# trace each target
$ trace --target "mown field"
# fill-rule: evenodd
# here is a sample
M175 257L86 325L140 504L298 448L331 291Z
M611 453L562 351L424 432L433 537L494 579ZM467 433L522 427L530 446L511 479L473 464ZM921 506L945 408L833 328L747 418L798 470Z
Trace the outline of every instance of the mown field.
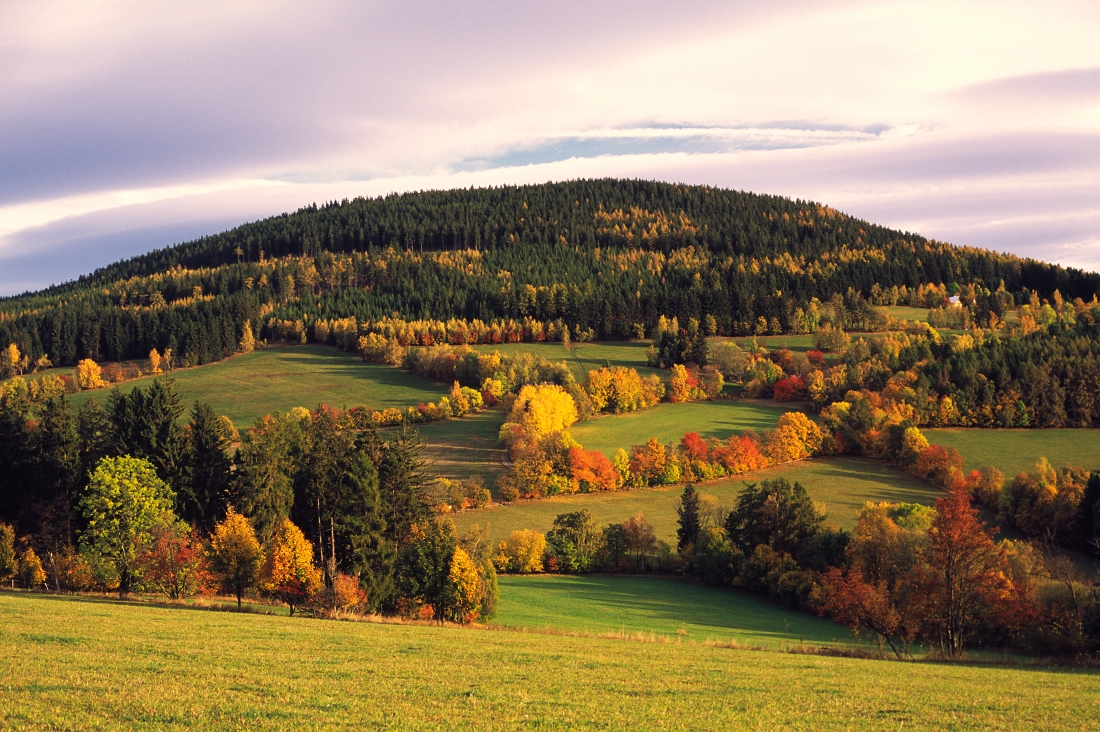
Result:
M275 412L284 412L299 406L312 409L323 403L334 408L366 406L376 409L414 406L420 402L436 401L449 390L449 386L415 376L394 367L362 363L357 357L332 347L306 346L272 347L197 368L173 371L170 375L175 381L185 404L201 399L210 403L218 413L228 415L239 428L250 424L256 417ZM105 399L109 389L77 393L70 398L77 405L89 398ZM118 387L125 391L148 384L153 377L122 382Z
M828 514L827 523L850 529L854 527L858 512L866 501L914 502L931 505L942 493L938 488L876 460L852 456L804 461L772 468L749 475L698 485L699 490L715 496L720 506L731 507L745 483L781 476L802 483L815 501L824 504ZM677 521L676 506L682 491L682 485L641 490L559 496L537 500L523 501L455 514L452 518L460 532L475 523L488 530L492 541L505 540L512 531L525 528L547 532L558 514L588 509L598 525L622 521L640 512L652 526L658 538L674 546Z
M1046 457L1054 467L1076 466L1091 470L1100 470L1100 429L1015 429L1007 430L942 428L923 430L929 442L954 447L965 458L967 469L975 469L987 465L996 466L1010 481L1018 472L1031 470L1040 457Z
M349 623L129 605L1 592L0 603L0 724L3 728L244 729L462 729L466 728L673 729L964 729L975 728L1080 729L1094 722L1100 698L1100 679L1094 671L981 665L912 664L718 648L685 641L667 644L463 628Z
M481 477L487 487L495 491L494 479L505 470L502 460L503 452L498 440L499 430L504 417L498 409L463 418L416 426L425 445L424 456L429 462L433 473L450 478Z
M849 629L834 622L772 604L748 595L678 579L661 577L581 576L504 576L499 577L501 598L494 624L525 629L552 629L581 634L597 635L603 633L642 634L684 641L736 643L775 650L797 646L801 643L819 645L850 644L854 642Z
M587 449L601 451L611 459L618 449L629 449L632 445L645 443L649 438L655 437L663 444L679 440L686 432L695 431L704 437L724 439L747 430L763 431L773 429L782 414L798 407L767 400L718 400L713 402L663 403L652 408L623 414L598 416L586 422L574 425L570 430L575 439Z

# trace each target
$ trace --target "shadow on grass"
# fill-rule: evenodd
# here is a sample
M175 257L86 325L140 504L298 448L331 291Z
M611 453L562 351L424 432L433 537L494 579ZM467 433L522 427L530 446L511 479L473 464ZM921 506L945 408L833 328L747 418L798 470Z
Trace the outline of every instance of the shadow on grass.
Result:
M577 627L587 623L610 629L621 628L675 634L682 625L691 624L691 635L721 634L765 637L774 641L796 644L801 640L817 643L833 642L850 636L848 629L843 626L727 589L711 587L676 578L603 576L567 577L502 578L502 587L521 588L522 594L538 595L538 613L560 617L562 626ZM666 625L663 629L653 628L657 624Z

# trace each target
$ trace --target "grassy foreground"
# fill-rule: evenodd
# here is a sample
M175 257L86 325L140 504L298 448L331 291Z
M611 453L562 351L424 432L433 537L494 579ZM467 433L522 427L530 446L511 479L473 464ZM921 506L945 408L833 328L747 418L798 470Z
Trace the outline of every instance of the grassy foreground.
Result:
M897 663L715 648L686 642L666 644L470 629L335 622L197 611L0 593L0 726L7 728L250 729L423 728L722 729L955 729L982 728L1079 729L1093 720L1100 697L1100 679L1094 671Z
M996 466L1010 481L1018 472L1031 470L1039 458L1045 456L1054 467L1076 466L1091 470L1100 470L1100 429L983 429L941 428L923 430L929 442L954 447L965 458L967 469L974 469L987 465Z
M714 495L722 506L732 506L745 483L782 476L802 483L815 501L823 503L828 513L827 523L850 529L855 526L857 513L866 501L912 502L930 505L943 494L938 488L896 469L881 461L854 456L804 461L772 468L751 475L698 485L700 491ZM456 514L453 519L460 532L475 523L487 528L492 541L504 540L514 530L526 528L547 531L558 514L588 509L598 525L622 521L637 513L643 514L661 540L674 544L677 518L676 507L683 488L679 485L641 490L572 495L518 502Z
M365 406L375 409L412 407L420 402L436 401L449 390L449 386L412 375L395 367L363 363L353 355L329 346L293 346L268 348L200 367L172 372L184 404L189 407L197 398L209 402L218 413L228 415L239 428L249 425L256 417L300 407L311 409L322 403L334 408ZM90 397L105 400L109 390L103 389L75 394L71 399L77 406ZM149 384L153 377L125 381L117 386L124 391Z

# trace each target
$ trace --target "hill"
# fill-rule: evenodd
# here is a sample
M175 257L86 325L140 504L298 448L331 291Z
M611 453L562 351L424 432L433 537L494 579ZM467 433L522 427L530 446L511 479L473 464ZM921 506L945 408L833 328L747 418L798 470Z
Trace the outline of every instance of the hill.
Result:
M250 729L329 728L455 729L472 727L618 729L660 726L677 729L734 729L772 727L792 729L942 729L947 719L957 728L1079 729L1100 702L1100 684L1094 671L1000 666L890 663L781 653L734 650L686 642L668 644L446 627L323 622L294 618L196 611L0 592L0 690L0 725L7 728L123 726L130 729L246 728Z
M414 193L313 206L114 264L77 281L0 301L0 344L15 343L34 360L46 353L55 364L70 365L80 358L115 361L145 357L152 348L170 349L179 363L190 365L218 360L233 352L248 320L267 338L312 338L315 322L354 318L360 323L398 315L404 318L559 321L579 333L605 339L625 339L652 328L660 315L702 319L711 314L719 335L755 333L761 318L771 333L798 332L809 299L826 299L852 288L865 294L904 286L910 294L927 283L975 284L1016 293L1025 289L1087 299L1100 289L1100 276L978 249L956 247L855 219L818 204L707 187L620 180L593 180L530 186ZM904 305L893 294L880 304Z

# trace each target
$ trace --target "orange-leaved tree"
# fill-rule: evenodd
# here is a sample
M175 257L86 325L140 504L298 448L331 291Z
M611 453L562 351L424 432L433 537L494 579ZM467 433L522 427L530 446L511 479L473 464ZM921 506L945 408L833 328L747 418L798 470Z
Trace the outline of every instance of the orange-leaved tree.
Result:
M578 444L569 449L568 456L574 490L582 492L607 491L616 490L620 485L620 475L611 462L602 452L586 450Z
M321 587L322 572L314 564L313 547L298 527L288 519L283 519L276 529L264 571L264 579L260 586L263 591L288 605L292 615L296 606L300 607L310 602Z
M205 591L210 579L201 536L183 522L165 522L153 528L148 539L140 544L142 552L138 559L144 585L164 594L170 599L177 600Z
M256 585L260 578L264 562L264 554L253 528L245 517L230 508L225 519L216 526L211 538L208 554L212 571L224 589L235 593L240 609L243 593Z

